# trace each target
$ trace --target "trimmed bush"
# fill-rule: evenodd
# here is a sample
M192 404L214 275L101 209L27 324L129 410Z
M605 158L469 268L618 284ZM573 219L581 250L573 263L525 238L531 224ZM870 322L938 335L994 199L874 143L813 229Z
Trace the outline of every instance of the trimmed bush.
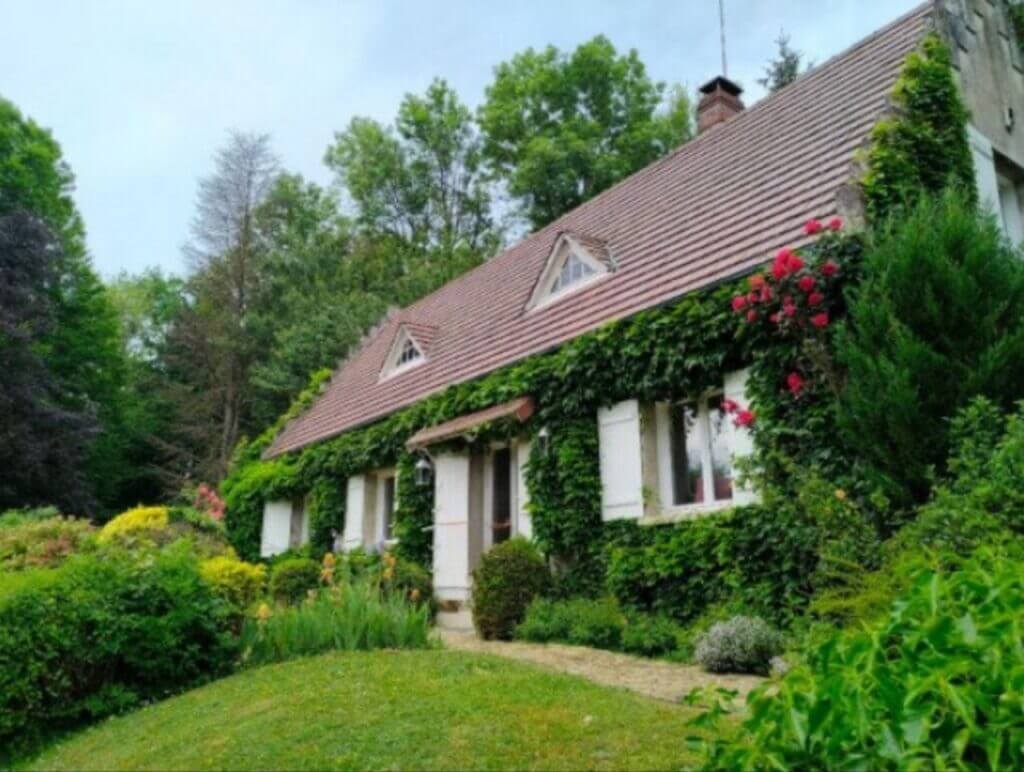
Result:
M232 632L238 618L200 577L197 560L186 543L162 550L133 553L117 549L72 557L57 570L21 572L21 581L0 595L0 746L28 745L42 736L120 711L146 700L157 699L230 671L237 655L237 642Z
M204 580L208 582L219 595L241 609L245 609L259 598L265 586L266 566L247 563L231 555L222 555L204 560L200 565L200 572Z
M321 573L321 566L314 559L298 557L289 559L273 564L270 577L270 594L277 602L293 604L302 601L309 593L320 585Z
M10 524L0 528L0 571L16 571L30 568L55 567L73 554L91 546L94 540L95 530L87 521L56 516L43 519L26 518L17 520L11 519Z
M628 618L627 623L622 632L621 648L624 652L646 657L661 657L677 650L680 630L676 624L667 618L636 615Z
M480 564L473 574L472 614L475 627L483 639L512 639L516 626L522 621L530 601L550 588L550 575L543 559L535 547L523 538L515 538L495 546L482 556Z
M427 648L430 644L431 616L428 606L407 602L401 595L382 591L374 582L364 579L323 589L300 605L275 609L263 604L254 616L246 619L242 633L243 661L248 665L260 665L335 650L365 650L383 648Z
M735 616L727 621L714 624L697 642L694 659L707 671L718 673L748 673L766 675L770 670L772 658L782 652L782 636L759 617Z
M101 543L107 543L123 537L134 537L153 534L167 529L170 523L169 508L162 506L138 507L126 511L115 517L106 523L101 530L98 538Z
M888 614L867 629L833 634L806 652L806 663L796 666L781 681L756 689L747 699L747 716L738 735L730 728L728 740L718 737L704 743L709 769L791 768L796 769L1019 769L1024 767L1024 717L1019 697L1024 678L1024 651L1019 623L1024 615L1024 560L986 547L959 569L918 571L910 588L892 605ZM714 720L720 709L703 718Z

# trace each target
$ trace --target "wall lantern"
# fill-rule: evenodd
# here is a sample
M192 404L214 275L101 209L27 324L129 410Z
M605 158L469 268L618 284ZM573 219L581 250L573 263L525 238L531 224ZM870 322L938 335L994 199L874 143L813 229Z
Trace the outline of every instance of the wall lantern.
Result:
M550 432L546 426L540 429L536 436L536 440L541 453L547 454L550 444Z
M418 486L425 486L429 484L432 478L433 466L428 457L422 456L417 462L414 467L415 481Z

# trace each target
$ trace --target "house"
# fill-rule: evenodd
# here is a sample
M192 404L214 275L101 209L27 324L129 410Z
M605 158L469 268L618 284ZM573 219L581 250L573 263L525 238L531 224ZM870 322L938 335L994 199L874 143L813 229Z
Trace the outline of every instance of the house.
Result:
M1024 238L1024 127L1024 69L1002 0L942 0L924 4L747 110L738 85L720 76L703 85L698 110L698 137L411 306L393 314L337 372L324 394L276 436L264 457L277 458L369 426L446 389L554 349L609 322L627 318L756 269L779 247L808 244L804 222L838 216L853 224L863 221L859 162L874 125L891 110L889 98L905 60L932 28L948 43L963 99L971 112L970 143L980 195L1015 241ZM670 403L627 399L594 410L599 440L602 518L654 524L684 520L756 498L733 479L734 460L751 451L749 431L724 418L722 398L745 403L745 369L725 373L717 387ZM438 598L455 606L468 600L472 571L482 553L499 541L532 532L526 472L533 444L545 442L544 428L527 429L538 406L529 393L416 430L404 442L432 472L434 584ZM346 478L345 526L337 547L378 549L392 542L397 493L395 468L367 468ZM309 531L303 499L265 503L262 551L265 556L302 543ZM494 443L459 443L497 421L523 428Z

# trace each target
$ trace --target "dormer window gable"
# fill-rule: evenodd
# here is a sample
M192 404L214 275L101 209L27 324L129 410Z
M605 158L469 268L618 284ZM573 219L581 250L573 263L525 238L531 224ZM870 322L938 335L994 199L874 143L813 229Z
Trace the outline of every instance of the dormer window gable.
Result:
M413 336L407 327L403 326L399 328L380 374L380 380L384 380L413 368L427 361L424 348Z
M612 271L615 265L606 245L599 240L573 233L563 232L557 238L550 253L544 269L531 297L527 311L542 306L560 299L579 290Z

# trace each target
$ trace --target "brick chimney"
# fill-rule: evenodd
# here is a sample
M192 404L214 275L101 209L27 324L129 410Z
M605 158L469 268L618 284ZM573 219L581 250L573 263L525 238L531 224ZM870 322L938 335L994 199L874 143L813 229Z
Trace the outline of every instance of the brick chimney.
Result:
M725 121L745 109L744 105L740 97L742 90L737 84L722 76L717 76L699 89L702 95L697 106L697 113L698 135Z

